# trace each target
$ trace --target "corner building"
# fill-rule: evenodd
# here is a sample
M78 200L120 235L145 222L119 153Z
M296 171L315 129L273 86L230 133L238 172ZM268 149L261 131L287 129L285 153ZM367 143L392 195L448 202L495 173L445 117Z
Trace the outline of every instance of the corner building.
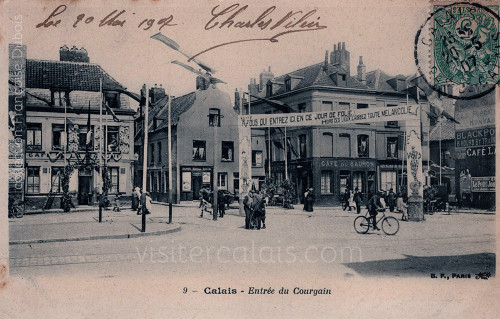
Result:
M304 193L309 186L314 188L316 196L316 203L322 205L339 204L346 188L361 190L365 201L377 190L388 190L392 188L397 193L403 185L406 190L406 166L403 157L405 122L389 121L338 126L320 127L308 126L287 128L285 137L284 128L261 129L261 134L266 136L266 174L279 181L285 178L285 155L287 159L288 178L296 184L296 202L302 202ZM346 48L345 43L334 44L333 52L329 55L327 50L324 61L275 77L270 68L260 74L260 84L253 78L248 88L252 95L283 102L292 108L294 113L361 109L375 107L390 107L407 104L407 88L412 86L413 77L400 75L391 76L380 70L368 72L360 55L356 74L352 74L350 68L350 53ZM250 114L268 114L281 112L263 100L253 99L250 104ZM428 132L429 120L427 116L422 115L422 140L423 166L428 165ZM422 113L428 112L429 106L424 96L418 99L422 107ZM409 103L417 104L417 96L409 95Z

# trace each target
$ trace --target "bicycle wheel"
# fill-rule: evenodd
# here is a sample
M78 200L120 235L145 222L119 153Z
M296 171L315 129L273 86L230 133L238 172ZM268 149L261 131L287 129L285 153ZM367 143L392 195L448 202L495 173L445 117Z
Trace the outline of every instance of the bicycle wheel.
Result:
M382 229L385 234L390 235L394 235L398 232L399 228L399 223L397 219L391 216L387 217L386 216L382 222Z
M366 217L362 216L358 216L354 221L354 227L357 233L363 234L368 232L369 228L369 221Z

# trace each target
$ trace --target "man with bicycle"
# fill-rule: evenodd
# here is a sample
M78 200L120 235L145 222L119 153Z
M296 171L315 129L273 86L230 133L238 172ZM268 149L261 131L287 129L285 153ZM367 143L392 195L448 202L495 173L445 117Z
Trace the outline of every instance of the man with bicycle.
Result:
M377 226L376 218L379 209L383 209L384 208L380 200L382 193L380 190L379 192L374 194L370 199L367 206L369 211L370 217L372 219L373 227L376 230L380 230Z

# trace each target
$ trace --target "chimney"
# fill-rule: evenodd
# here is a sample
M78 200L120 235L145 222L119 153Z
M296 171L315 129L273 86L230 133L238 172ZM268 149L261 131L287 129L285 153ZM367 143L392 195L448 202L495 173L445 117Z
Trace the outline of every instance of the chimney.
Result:
M256 79L254 78L252 78L250 84L248 85L248 89L251 95L257 95L259 89L257 84L256 83Z
M271 71L271 69L269 65L267 73L264 69L263 71L260 75L260 89L261 91L265 89L268 81L273 79L274 78L274 74Z
M65 45L63 45L60 49L59 54L60 52L60 61L75 62L83 62L88 63L90 62L87 50L83 47L82 46L79 50L76 46L74 46L70 49Z
M338 42L338 44L334 46L334 50L330 55L330 63L339 66L346 71L347 75L350 76L350 52L346 50L346 47L345 42Z
M359 56L359 63L357 67L357 79L361 82L365 84L366 84L366 67L363 63L363 57L361 56Z
M323 69L326 73L328 70L328 63L329 65L328 60L329 62L328 57L328 49L327 51L326 49L324 62Z
M160 83L160 87L158 87L156 83L155 86L151 88L150 87L149 94L151 103L155 103L159 100L166 96L165 90Z
M240 94L238 90L239 89L235 89L234 98L234 107L237 112L239 112L240 106Z

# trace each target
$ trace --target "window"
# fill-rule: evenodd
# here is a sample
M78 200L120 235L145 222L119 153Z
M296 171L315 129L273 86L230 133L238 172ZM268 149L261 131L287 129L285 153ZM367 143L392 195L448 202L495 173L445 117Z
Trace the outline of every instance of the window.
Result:
M291 78L287 78L286 80L285 78L285 90L287 91L291 91Z
M326 112L333 111L333 102L331 101L322 101L321 110L322 111Z
M337 144L338 146L337 151L338 157L351 157L351 147L350 143L351 139L350 138L350 134L346 133L341 133L340 132L339 137Z
M381 190L383 190L387 191L392 188L394 190L396 190L396 172L394 171L381 171Z
M349 185L350 179L350 172L348 171L340 171L340 178L339 182L340 186L339 190L341 195L344 194L347 188L351 186Z
M162 147L161 142L159 142L157 143L158 155L158 163L161 163L162 161Z
M287 161L291 161L292 155L292 150L291 137L287 137L286 152L287 150L286 154L287 152L286 157L287 155Z
M165 173L164 171L165 185L165 192L169 191L169 174L167 170Z
M364 183L363 182L364 178L363 177L364 173L362 172L354 172L352 178L352 184L351 191L354 191L357 187L359 191L364 192L364 186L363 188Z
M321 147L321 157L333 157L333 134L329 133L323 133L322 138L321 144L320 149Z
M239 194L239 173L235 172L233 174L233 186L234 192L235 194Z
M298 105L298 112L301 113L305 112L306 108L306 103L301 103L299 104Z
M263 152L261 151L252 151L252 166L255 167L262 167L262 156Z
M396 137L387 137L387 157L390 158L397 158L398 153L397 152L398 148L397 146L398 138Z
M79 138L79 150L86 150L86 149L88 145L89 150L93 150L93 132L94 128L92 125L90 131L88 130L88 126L86 125L82 125L84 126L79 126L79 134L78 132Z
M234 142L230 141L222 141L222 155L221 160L225 162L230 162L234 161L234 156L233 158L234 150Z
M51 93L51 101L54 106L62 106L62 107L66 106L70 106L69 93L69 91L57 90L52 90Z
M272 95L273 94L272 91L272 83L270 82L269 81L266 85L266 97L268 97Z
M305 134L301 134L300 136L299 134L299 152L300 158L306 158L307 156L306 138L306 136Z
M322 171L321 174L321 194L333 194L333 184L332 186L333 178L333 172L331 171Z
M149 175L150 173L151 179L150 177L151 184L150 188L152 192L156 192L158 191L157 186L157 172L155 171L150 171Z
M51 191L55 193L61 193L62 191L61 178L62 177L64 168L62 167L52 167L51 172Z
M367 135L358 135L358 157L368 157L369 155L369 136Z
M219 172L217 182L218 180L218 185L219 189L227 190L227 180L228 176L226 172Z
M110 170L111 187L109 191L111 193L118 193L119 191L119 168L117 167L111 167Z
M118 152L119 150L119 127L117 126L108 126L107 129L107 151L110 152Z
M213 127L215 126L220 127L220 109L214 108L210 108L209 111L209 126Z
M156 144L153 143L149 144L149 148L150 152L149 161L150 164L154 164L155 160L154 158L155 156L155 145Z
M105 101L110 108L119 108L120 106L120 102L119 93L110 92L106 92L104 95Z
M386 123L386 127L399 127L398 121L387 121ZM387 107L396 107L399 105L395 104L387 104Z
M42 124L40 123L27 123L27 149L28 151L41 150L42 148L42 140L41 142L42 136Z
M202 140L193 140L193 160L204 161L206 160L206 141Z
M27 193L31 194L35 194L40 193L40 167L28 167L27 170Z
M66 145L66 135L64 131L64 125L62 124L53 124L52 127L52 150L62 150L64 149L64 145Z

